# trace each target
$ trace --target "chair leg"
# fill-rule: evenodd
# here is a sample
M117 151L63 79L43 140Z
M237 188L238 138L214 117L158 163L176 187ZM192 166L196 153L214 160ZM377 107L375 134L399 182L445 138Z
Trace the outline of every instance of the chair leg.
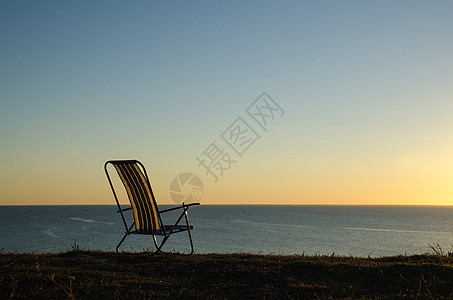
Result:
M194 252L194 248L193 241L191 233L190 226L188 218L187 209L188 208L184 207L184 212L183 212L185 219L191 248L191 252L187 255L192 255ZM161 243L160 244L158 243L155 235L153 235L153 239L156 249L157 250L150 255L154 255L160 252L164 252L161 250L164 245L170 236L171 234L172 233L165 235ZM116 252L119 253L119 248L129 234L127 231L119 243L116 248ZM129 230L133 227L135 223L129 228ZM177 224L180 221L178 220Z
M162 249L162 248L165 243L169 237L170 235L165 236L162 241L160 245L158 243L155 235L153 235L153 238L156 249L157 250L150 255L154 255L160 252L164 252L160 250Z
M191 233L190 228L188 228L188 233L191 247L191 251L189 255L192 255L194 251L194 249Z
M119 253L119 248L120 246L124 241L128 234L127 231L119 243L116 248L116 252Z
M157 250L150 255L154 255L161 252L164 253L166 252L161 251L162 248L170 236L170 235L165 236L160 245L159 245L155 236L154 234L153 236L154 242ZM194 249L193 242L190 230L190 227L188 230L189 239L191 247L191 252L188 254L186 255L191 255L194 253Z
M192 255L194 251L194 249L192 237L191 233L190 226L188 218L187 209L188 208L184 207L184 212L186 224L188 229L188 233L191 247L191 251L189 255Z

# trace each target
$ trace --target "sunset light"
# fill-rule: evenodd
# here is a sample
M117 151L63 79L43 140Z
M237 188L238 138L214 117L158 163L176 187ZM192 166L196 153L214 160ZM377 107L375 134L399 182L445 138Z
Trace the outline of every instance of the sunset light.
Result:
M171 204L170 183L181 173L197 175L204 184L203 204L368 205L453 205L453 103L452 70L451 7L450 3L404 2L393 3L373 2L322 3L291 2L286 5L264 1L205 3L142 3L138 5L120 4L106 9L102 3L90 4L89 10L75 3L6 2L0 4L2 46L0 58L1 140L0 205L28 205L113 204L102 170L103 163L110 159L140 159L149 169L149 175L161 203ZM218 157L207 157L208 151L217 151Z

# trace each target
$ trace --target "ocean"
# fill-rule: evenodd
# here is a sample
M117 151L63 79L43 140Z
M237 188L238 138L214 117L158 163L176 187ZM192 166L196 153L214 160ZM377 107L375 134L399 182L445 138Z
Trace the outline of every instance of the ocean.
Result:
M189 220L195 228L192 232L196 253L232 253L321 255L366 256L372 257L429 253L434 253L430 246L439 246L446 252L453 252L453 207L359 206L216 206L202 205L189 208ZM25 253L53 253L71 250L76 247L80 249L114 251L125 230L116 206L0 206L0 251L4 253L10 252ZM153 249L152 237L147 236L131 235L122 245L121 250L139 252ZM163 250L170 252L187 252L190 248L186 233L179 233L170 237ZM162 215L165 224L173 224L177 215L171 213Z

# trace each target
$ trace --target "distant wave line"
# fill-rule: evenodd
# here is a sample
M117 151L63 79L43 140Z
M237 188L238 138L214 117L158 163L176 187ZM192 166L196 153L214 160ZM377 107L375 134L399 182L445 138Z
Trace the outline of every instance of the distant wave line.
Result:
M357 227L359 228L353 227L342 227L338 229L350 230L369 231L389 232L409 233L427 233L446 234L450 234L450 232L427 231L421 230L399 230L391 229L371 228L363 228Z
M76 217L73 217L69 218L69 219L82 222L87 223L94 223L105 224L109 224L114 225L114 223L112 222L101 222L89 219L87 219Z
M275 223L261 222L253 221L249 221L241 219L233 219L229 222L243 224L262 225L262 226L281 227L287 227L306 228L315 228L318 226L311 225L293 224Z
M346 230L368 231L385 232L409 233L414 233L447 234L452 234L449 232L436 231L414 230L393 229L373 228L351 227L329 227L333 229ZM309 228L320 228L320 226L311 225L293 224L280 224L274 223L260 222L250 221L242 219L232 219L231 222L236 223L248 224L265 226L280 227L286 227ZM327 228L329 226L323 226Z
M61 239L61 237L55 234L49 230L43 230L42 232L47 235L53 238L57 238Z

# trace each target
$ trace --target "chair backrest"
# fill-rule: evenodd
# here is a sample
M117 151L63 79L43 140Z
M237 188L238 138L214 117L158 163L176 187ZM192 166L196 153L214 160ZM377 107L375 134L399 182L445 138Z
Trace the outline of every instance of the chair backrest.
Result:
M136 230L140 232L152 232L160 230L162 226L157 205L145 168L139 161L133 160L125 160L121 161L110 161L105 164L111 163L115 168L125 188L133 210Z

